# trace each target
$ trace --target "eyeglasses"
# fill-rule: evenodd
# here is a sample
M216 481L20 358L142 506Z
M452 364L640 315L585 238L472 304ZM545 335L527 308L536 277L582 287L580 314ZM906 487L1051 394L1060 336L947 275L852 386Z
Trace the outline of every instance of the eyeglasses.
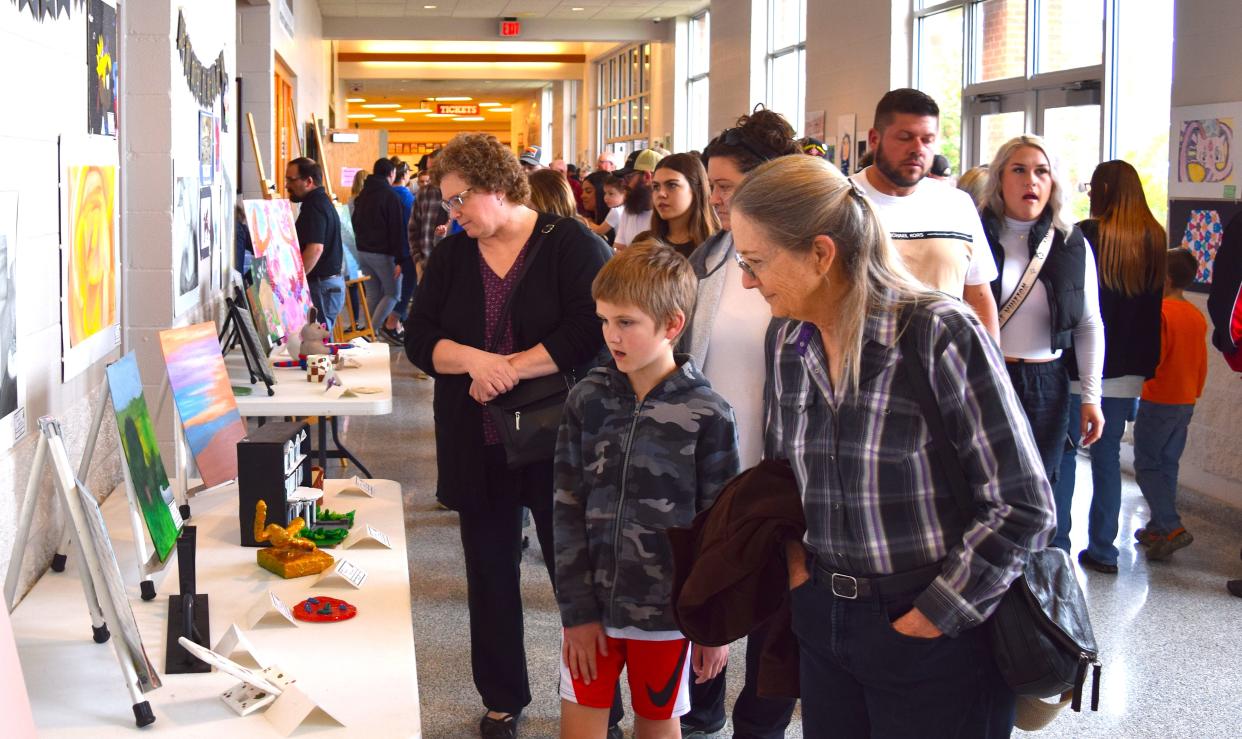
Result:
M735 260L738 266L743 272L747 276L752 280L758 280L754 267L741 257L740 253L735 251L734 254Z
M460 210L463 206L466 199L471 192L473 188L467 188L467 189L447 199L441 201L441 206L446 212L450 213L455 209Z
M774 158L774 155L770 153L762 153L748 141L740 128L735 127L726 130L721 133L717 140L728 146L738 147L745 150L755 157L762 161L768 161Z

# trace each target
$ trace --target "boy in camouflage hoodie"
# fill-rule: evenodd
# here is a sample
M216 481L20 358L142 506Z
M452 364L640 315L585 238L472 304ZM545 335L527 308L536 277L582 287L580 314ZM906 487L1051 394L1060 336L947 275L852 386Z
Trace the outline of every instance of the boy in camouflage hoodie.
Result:
M727 662L727 648L692 647L674 624L672 600L672 556L665 529L688 526L697 512L709 507L725 483L740 471L733 412L686 355L674 356L673 346L693 308L697 284L689 261L664 244L634 244L607 263L594 280L592 292L613 363L591 371L569 394L559 437L555 465L554 524L557 596L564 628L561 674L562 737L605 737L609 709L623 665L630 683L639 737L679 736L677 718L689 710L689 670L692 664L700 682L713 678Z

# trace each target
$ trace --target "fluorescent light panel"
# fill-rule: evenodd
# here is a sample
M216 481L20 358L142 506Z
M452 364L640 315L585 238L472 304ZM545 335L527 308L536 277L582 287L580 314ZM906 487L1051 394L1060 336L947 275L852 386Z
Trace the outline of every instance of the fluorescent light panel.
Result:
M394 103L371 103L362 105L361 107L367 109L397 109L401 107L400 104Z
M360 113L356 114L349 114L347 117L350 119L368 119L375 118L375 114L365 113Z
M482 102L478 103L478 107L483 108L499 107L502 105L498 102Z
M385 117L381 118L375 118L372 122L404 122L404 118L396 117Z
M363 98L347 98L346 101L348 103L365 103L367 99Z
M437 97L429 98L429 100L437 102L468 102L473 100L473 98L468 96L449 96L447 97Z
M412 108L400 109L396 112L404 114L421 114L434 112L431 109L423 107L419 107L417 108Z
M456 122L472 122L483 121L486 119L482 116L459 116L451 119Z

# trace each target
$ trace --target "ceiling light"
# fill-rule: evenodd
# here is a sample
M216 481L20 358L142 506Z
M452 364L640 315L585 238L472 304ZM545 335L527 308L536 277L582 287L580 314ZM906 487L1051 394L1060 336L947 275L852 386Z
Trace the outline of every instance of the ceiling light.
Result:
M346 101L348 103L362 103L366 102L366 98L347 98Z
M404 119L399 117L385 117L381 118L375 118L372 122L404 122Z
M477 104L479 108L484 108L499 107L502 105L498 102L481 102Z
M512 107L495 107L491 108L489 112L498 113L508 113L513 111Z
M431 113L426 116L428 118L451 118L456 117L452 114L442 113Z
M400 104L394 103L372 103L360 106L367 109L396 109L401 107Z
M357 114L349 114L347 117L351 119L368 119L375 118L375 114L367 113L361 113Z
M452 96L450 97L437 97L429 98L429 100L439 102L465 102L472 101L473 97L463 96Z
M423 8L428 10L433 9L437 9L438 5L424 5Z
M452 121L459 122L470 122L483 121L486 119L482 116L460 116L456 117L453 117Z
M573 7L572 6L571 11L576 12L580 12L584 10L584 8L582 7Z
M419 114L430 113L433 111L428 108L419 106L421 107L400 109L396 112L404 114Z

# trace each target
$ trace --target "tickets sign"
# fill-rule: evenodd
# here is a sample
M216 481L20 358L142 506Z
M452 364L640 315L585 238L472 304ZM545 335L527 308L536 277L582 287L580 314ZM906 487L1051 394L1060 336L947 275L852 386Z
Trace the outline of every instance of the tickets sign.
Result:
M478 115L479 109L478 105L472 104L437 104L437 112L441 114L449 114L459 116Z

